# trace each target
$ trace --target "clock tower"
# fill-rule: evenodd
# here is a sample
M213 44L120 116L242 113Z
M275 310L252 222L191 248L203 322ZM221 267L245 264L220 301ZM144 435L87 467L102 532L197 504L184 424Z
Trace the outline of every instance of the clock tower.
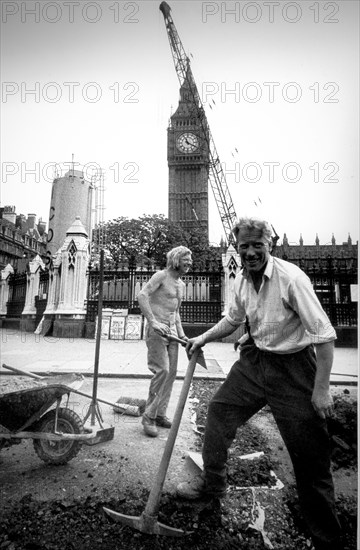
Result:
M198 110L194 104L194 95L191 90L190 85L191 80L187 77L181 87L179 104L175 113L171 116L168 131L168 149L169 183L169 220L178 224L185 230L190 231L194 228L201 228L208 240L208 195L209 161L209 137L207 133L207 121L204 113L202 122L199 118Z

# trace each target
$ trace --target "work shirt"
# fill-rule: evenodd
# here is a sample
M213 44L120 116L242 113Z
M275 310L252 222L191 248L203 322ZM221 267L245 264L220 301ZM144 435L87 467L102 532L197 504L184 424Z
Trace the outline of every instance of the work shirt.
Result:
M309 277L297 266L281 259L270 256L264 272L260 289L257 293L250 275L244 270L237 275L234 284L234 296L228 312L226 318L230 323L236 326L244 322L247 315L250 328L250 332L256 346L260 349L281 354L292 353L299 351L309 345L330 342L336 339L336 334L314 291Z

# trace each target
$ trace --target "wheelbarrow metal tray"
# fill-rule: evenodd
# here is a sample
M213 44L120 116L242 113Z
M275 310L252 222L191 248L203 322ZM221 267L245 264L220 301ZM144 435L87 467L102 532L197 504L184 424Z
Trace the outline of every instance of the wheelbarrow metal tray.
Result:
M65 394L69 394L73 389L77 389L82 383L83 379L81 375L72 374L46 377L41 380L23 377L13 377L8 381L1 380L0 387L0 424L11 431L17 431L29 424L30 419L32 424L54 403Z

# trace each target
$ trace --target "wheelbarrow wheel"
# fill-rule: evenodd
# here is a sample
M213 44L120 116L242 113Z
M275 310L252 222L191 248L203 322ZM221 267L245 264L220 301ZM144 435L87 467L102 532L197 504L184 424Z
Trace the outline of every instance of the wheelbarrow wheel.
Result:
M81 448L83 442L75 440L65 440L57 441L42 439L34 439L33 443L35 451L39 458L45 462L55 464L65 464L77 455ZM81 419L75 412L68 408L59 408L58 412L57 427L59 432L74 434L79 434L84 432L83 423ZM42 417L37 425L37 430L46 433L54 433L56 412L55 409L49 411Z

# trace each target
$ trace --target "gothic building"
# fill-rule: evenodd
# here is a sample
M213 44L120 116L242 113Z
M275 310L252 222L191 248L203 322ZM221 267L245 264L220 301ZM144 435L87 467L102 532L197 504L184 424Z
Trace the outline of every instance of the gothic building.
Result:
M277 245L275 255L289 261L295 258L309 258L313 259L320 258L352 258L357 259L358 255L358 245L353 243L349 234L347 241L340 244L337 244L333 233L330 243L322 244L321 245L317 234L313 245L304 245L302 235L300 235L299 244L289 243L285 233L281 245Z
M169 169L169 192L168 215L169 220L178 224L185 230L190 230L200 227L208 239L208 188L209 166L209 142L206 118L199 120L198 109L194 104L194 95L191 89L191 78L189 73L180 90L180 98L178 108L171 117L168 129L168 152L167 156Z
M14 269L20 272L25 271L28 261L38 255L44 259L46 254L46 241L47 237L46 230L46 224L40 219L36 224L36 214L28 214L28 217L22 214L16 215L15 206L5 206L0 208L0 270L4 269L6 265L10 264Z

